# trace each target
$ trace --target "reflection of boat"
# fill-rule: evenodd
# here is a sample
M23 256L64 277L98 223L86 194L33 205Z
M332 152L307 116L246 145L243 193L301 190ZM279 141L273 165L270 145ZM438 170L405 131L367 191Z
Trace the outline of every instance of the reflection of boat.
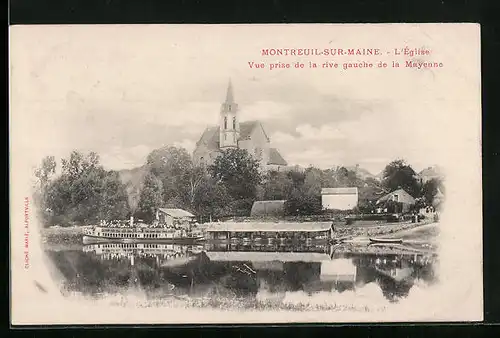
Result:
M133 266L138 259L154 259L158 267L165 267L172 268L184 266L193 261L196 260L203 248L199 246L188 246L172 244L144 243L113 243L99 243L84 245L83 250L84 252L97 255L102 260L113 260L125 258L130 261Z
M372 243L382 243L395 244L399 244L403 243L403 241L402 239L394 238L369 238L369 241Z

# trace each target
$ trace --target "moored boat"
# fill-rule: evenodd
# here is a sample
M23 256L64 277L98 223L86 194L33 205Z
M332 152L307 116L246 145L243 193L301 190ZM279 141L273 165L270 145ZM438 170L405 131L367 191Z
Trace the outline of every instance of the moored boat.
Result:
M403 243L403 239L397 238L369 238L369 241L372 243L382 243L395 244L399 244Z
M182 243L189 244L198 242L203 240L205 238L200 234L196 234L188 231L163 228L144 228L138 227L116 228L96 226L84 231L83 242L85 243L108 242L131 243L157 243L161 242L170 243Z
M191 223L183 224L168 224L156 222L154 225L138 224L134 224L132 216L128 225L122 224L118 224L107 225L103 222L100 226L95 226L85 229L83 240L84 244L108 242L119 243L165 243L188 244L193 244L204 239L203 233ZM163 209L167 211L172 209Z

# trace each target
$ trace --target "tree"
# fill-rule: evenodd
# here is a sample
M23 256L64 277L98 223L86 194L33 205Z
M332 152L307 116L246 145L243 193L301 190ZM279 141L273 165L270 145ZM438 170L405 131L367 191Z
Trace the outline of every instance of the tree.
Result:
M45 221L48 217L47 194L47 188L53 175L55 174L57 165L54 156L46 156L42 161L40 167L36 168L34 174L37 179L36 184L34 188L34 200L36 204L40 209L42 217Z
M268 171L263 177L262 184L261 186L263 190L262 197L265 200L282 200L287 199L288 194L291 190L292 185L292 181L287 173L275 171Z
M229 215L231 214L231 199L224 185L209 176L205 176L201 181L194 198L193 208L196 214L205 218L211 217L216 218Z
M35 176L38 180L39 184L42 189L44 188L52 176L55 174L57 165L54 156L46 156L42 161L40 167L35 170Z
M199 178L200 170L194 166L191 157L185 149L171 146L167 146L153 151L147 156L146 165L147 170L157 177L162 183L162 196L164 203L171 204L186 208L192 204L194 193L199 183Z
M437 178L432 178L423 184L422 189L422 194L423 199L427 205L433 205L434 199L438 191L438 189L443 190L443 185L441 180Z
M118 176L117 172L107 172L99 163L99 156L93 151L86 156L74 150L68 159L62 159L62 172L60 176L46 184L44 191L44 204L52 213L50 219L46 219L48 224L68 224L72 223L87 224L103 219L107 220L126 217L129 212L129 208L125 188ZM50 164L50 168L54 166Z
M114 171L109 171L104 178L102 184L102 188L103 194L101 200L100 215L100 219L107 220L123 219L128 218L130 211L127 194L124 185L121 183L118 172Z
M141 191L140 196L138 208L139 209L137 213L139 217L150 223L154 220L155 215L157 208L162 207L163 203L163 197L162 199L163 190L162 181L158 178L150 171L146 176L144 180L143 187Z
M383 178L382 185L387 189L391 191L396 190L402 188L414 197L418 196L420 192L420 187L418 182L416 178L416 174L412 167L403 160L399 159L392 162L387 165L384 170L383 174Z
M211 175L217 182L221 182L225 187L229 195L235 200L252 199L256 198L257 187L262 181L258 163L245 149L229 149L224 151L215 159L214 164L209 167L209 171Z

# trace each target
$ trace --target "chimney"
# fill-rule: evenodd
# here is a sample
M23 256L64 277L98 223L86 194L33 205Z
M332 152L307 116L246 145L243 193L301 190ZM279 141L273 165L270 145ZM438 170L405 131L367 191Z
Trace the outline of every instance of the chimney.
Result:
M133 227L134 223L134 218L132 215L130 218L130 227Z

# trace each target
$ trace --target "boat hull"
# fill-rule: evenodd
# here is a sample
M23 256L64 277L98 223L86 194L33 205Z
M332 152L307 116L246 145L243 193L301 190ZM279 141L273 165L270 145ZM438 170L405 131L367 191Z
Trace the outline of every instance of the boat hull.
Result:
M403 243L403 240L401 239L379 239L371 238L369 239L371 243L386 244L399 244Z
M99 236L85 235L83 237L83 244L102 243L161 243L184 244L193 244L198 243L203 241L205 239L202 237L183 237L161 238L115 238Z

